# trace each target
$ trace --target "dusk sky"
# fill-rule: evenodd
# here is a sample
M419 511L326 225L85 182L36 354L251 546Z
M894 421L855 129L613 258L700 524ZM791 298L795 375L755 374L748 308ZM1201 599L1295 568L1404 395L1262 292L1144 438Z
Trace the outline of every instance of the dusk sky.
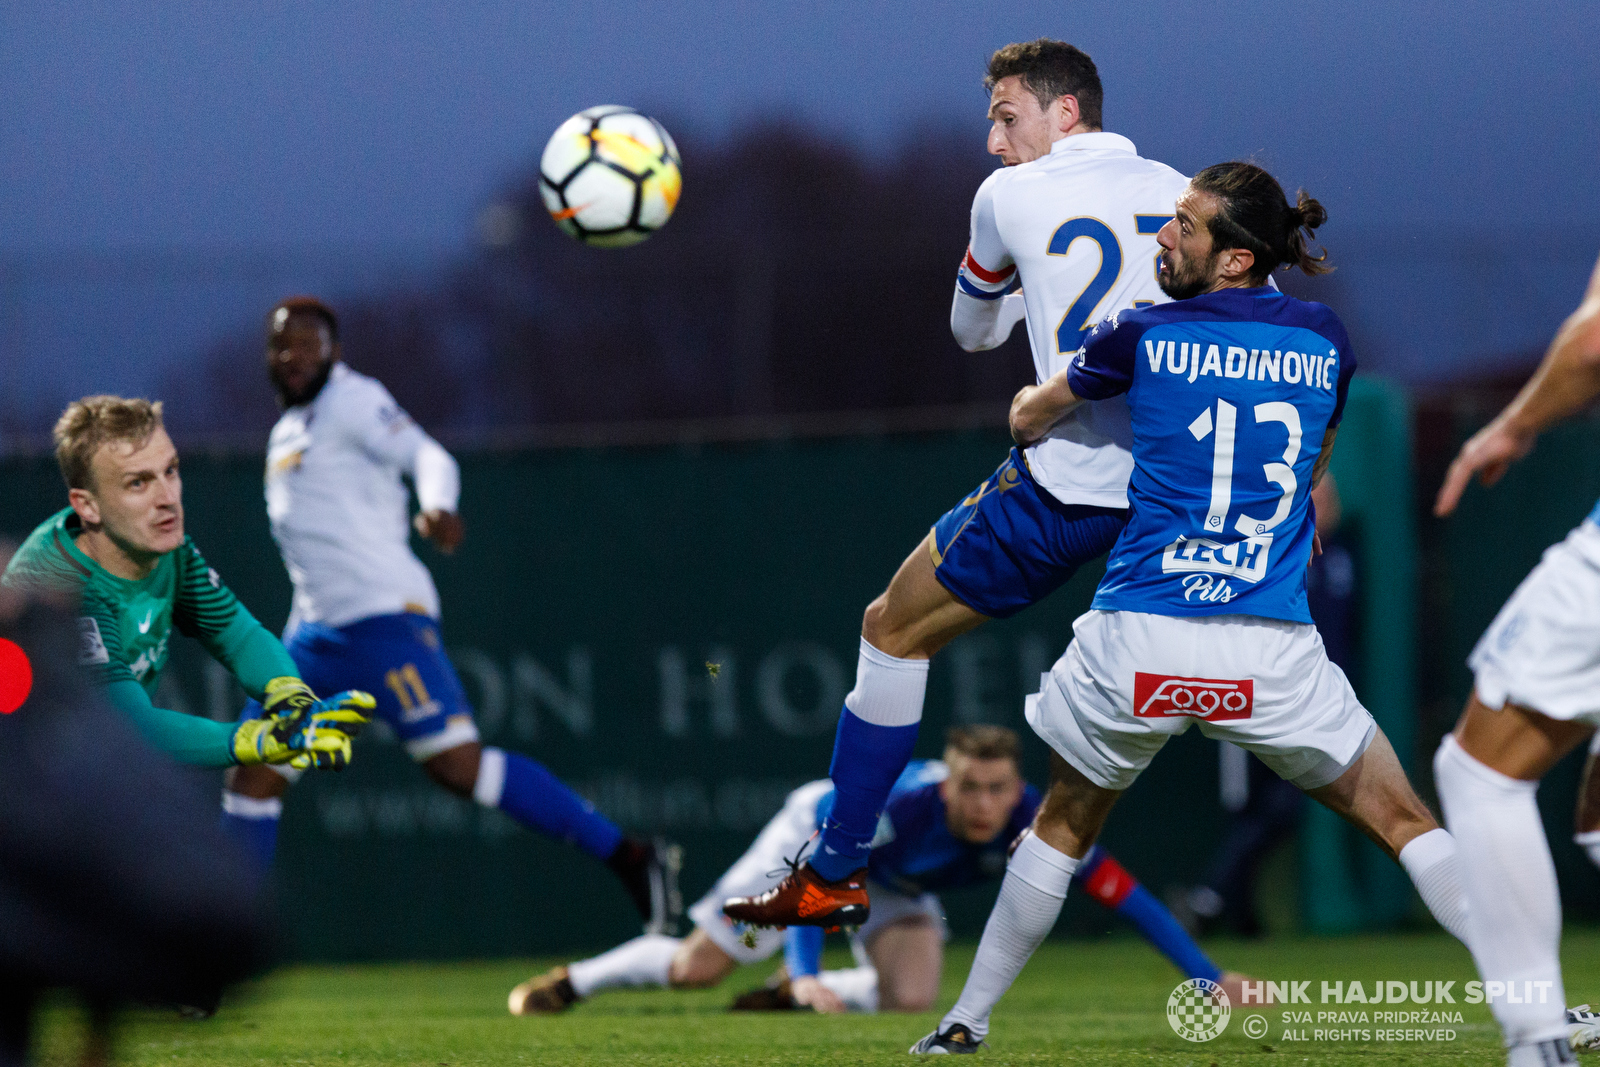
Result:
M1467 276L1508 268L1548 302L1530 310L1519 296L1484 321L1496 328L1528 309L1503 343L1537 344L1576 298L1596 248L1600 158L1600 24L1592 0L1526 5L1466 2L1285 4L1080 2L751 4L711 0L644 2L336 4L294 0L249 4L16 2L0 10L0 261L0 315L11 317L0 385L13 391L37 372L71 392L92 372L137 383L140 367L190 349L260 313L225 277L200 313L180 314L160 353L138 349L143 329L118 332L139 306L130 279L150 252L174 254L179 287L214 255L236 276L240 256L262 255L261 286L307 283L357 288L375 264L425 263L470 248L476 215L533 157L562 118L593 103L631 103L686 132L716 139L757 120L796 119L871 150L891 150L927 121L970 129L976 147L984 136L982 70L989 51L1006 42L1049 34L1076 42L1097 60L1106 88L1105 125L1186 173L1228 157L1251 156L1327 204L1329 246L1402 242L1415 261L1455 256ZM98 290L72 289L97 269L110 279ZM109 331L122 357L98 351Z

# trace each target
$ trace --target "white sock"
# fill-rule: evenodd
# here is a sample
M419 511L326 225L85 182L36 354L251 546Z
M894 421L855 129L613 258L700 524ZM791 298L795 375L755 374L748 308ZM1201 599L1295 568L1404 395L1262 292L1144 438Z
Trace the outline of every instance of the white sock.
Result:
M283 808L282 798L253 798L224 789L222 793L222 808L225 814L240 818L256 820L280 820Z
M1400 850L1398 859L1436 920L1446 929L1468 946L1467 900L1461 877L1457 845L1450 833L1441 827L1415 838Z
M1505 1043L1516 1059L1518 1047L1566 1036L1564 992L1559 964L1561 913L1555 872L1535 798L1537 783L1518 780L1497 772L1471 757L1447 734L1434 759L1436 782L1447 823L1459 846L1458 856L1468 901L1469 944L1488 995L1502 982L1504 991L1491 999L1491 1008L1502 1029Z
M875 968L858 966L854 968L822 971L817 976L821 985L838 995L851 1012L876 1013L878 1009L878 976Z
M1034 951L1054 927L1079 861L1060 852L1030 833L1012 857L961 996L940 1024L940 1031L955 1023L963 1024L979 1039L987 1035L990 1014Z
M845 697L845 705L856 717L874 725L896 727L914 724L921 720L930 662L926 659L903 659L888 655L874 647L863 637L860 641L856 686Z
M582 998L606 988L648 986L664 987L668 984L670 964L683 939L648 933L633 939L601 955L569 964L569 980L575 992Z

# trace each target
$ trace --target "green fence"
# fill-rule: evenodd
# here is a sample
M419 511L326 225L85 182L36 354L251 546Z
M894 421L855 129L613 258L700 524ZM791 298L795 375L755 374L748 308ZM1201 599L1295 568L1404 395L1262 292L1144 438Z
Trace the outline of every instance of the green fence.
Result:
M685 891L695 896L737 855L795 784L825 774L839 702L853 679L860 614L936 517L994 469L1009 444L997 430L633 449L570 449L463 456L463 510L469 541L454 558L420 547L442 590L445 636L489 742L534 754L633 832L669 834L688 846ZM288 795L278 875L290 931L302 957L347 959L553 952L600 946L638 929L624 896L594 861L434 788L380 729L344 775L310 775ZM1412 570L1404 405L1382 386L1363 385L1353 394L1336 464L1370 591L1364 602L1367 698L1391 735L1403 740L1411 717ZM943 728L954 722L1002 722L1024 733L1029 777L1043 783L1046 752L1022 722L1021 703L1063 648L1100 575L1089 568L1047 603L962 638L935 661L919 755L937 755ZM1193 731L1171 745L1115 810L1102 841L1153 888L1196 879L1220 831L1216 747ZM264 519L259 458L189 453L184 458L188 528L215 567L269 627L282 624L290 592ZM1408 886L1387 861L1377 864L1334 823L1315 817L1305 837L1306 915L1316 929L1393 922L1412 906ZM48 460L10 460L0 465L6 504L0 530L18 536L64 500L59 480ZM243 697L190 643L180 641L163 700L199 714L230 717ZM973 891L946 900L957 933L977 934L993 892ZM1074 894L1062 930L1083 934L1115 927L1108 915Z

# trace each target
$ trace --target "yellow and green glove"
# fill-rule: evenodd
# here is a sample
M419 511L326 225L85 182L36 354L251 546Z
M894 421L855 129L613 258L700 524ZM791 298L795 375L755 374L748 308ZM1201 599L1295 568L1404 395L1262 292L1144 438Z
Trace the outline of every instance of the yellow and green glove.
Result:
M269 680L263 699L263 716L240 724L233 737L233 754L239 765L286 763L297 769L317 768L340 770L351 761L351 742L368 720L376 702L370 694L352 690L342 692L327 700L319 700L303 681L290 675Z

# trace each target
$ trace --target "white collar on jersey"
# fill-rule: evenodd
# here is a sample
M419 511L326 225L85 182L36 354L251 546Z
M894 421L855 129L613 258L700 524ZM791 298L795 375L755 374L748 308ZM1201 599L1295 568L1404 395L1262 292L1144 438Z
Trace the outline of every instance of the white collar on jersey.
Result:
M1070 135L1052 143L1051 155L1071 151L1115 151L1136 155L1137 151L1133 142L1124 136L1104 131Z

